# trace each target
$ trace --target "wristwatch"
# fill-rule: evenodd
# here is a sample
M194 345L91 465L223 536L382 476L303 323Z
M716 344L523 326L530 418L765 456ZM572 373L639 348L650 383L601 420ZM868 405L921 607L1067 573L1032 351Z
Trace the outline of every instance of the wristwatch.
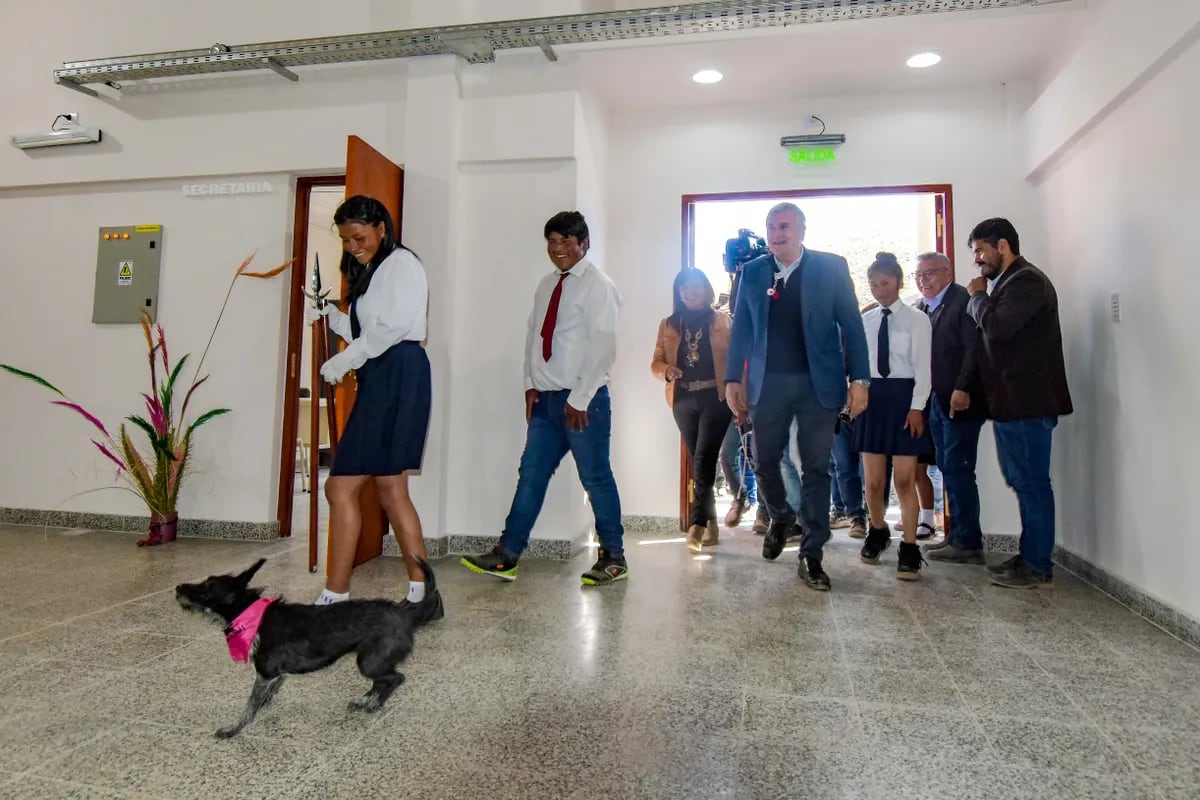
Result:
M852 381L852 383L862 386L864 388L869 388L870 384L870 379L857 379Z

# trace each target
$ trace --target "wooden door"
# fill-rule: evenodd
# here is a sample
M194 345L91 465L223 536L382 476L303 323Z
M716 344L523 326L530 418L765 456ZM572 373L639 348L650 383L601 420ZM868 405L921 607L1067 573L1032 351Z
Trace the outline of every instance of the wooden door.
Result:
M346 168L346 196L367 195L376 198L386 207L394 222L397 241L401 240L401 215L403 195L403 170L356 135L349 135L347 145ZM360 496L362 527L354 562L356 566L382 554L382 538L388 532L388 522L373 483L368 481ZM339 437L344 428L355 399L356 387L354 380L344 380L337 386L335 396L336 424ZM347 297L348 288L343 277L341 296Z

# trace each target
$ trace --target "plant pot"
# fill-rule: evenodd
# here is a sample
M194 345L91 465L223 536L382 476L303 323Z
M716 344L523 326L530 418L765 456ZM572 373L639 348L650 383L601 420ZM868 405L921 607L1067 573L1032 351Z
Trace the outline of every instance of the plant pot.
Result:
M178 521L178 515L174 513L167 515L151 513L148 536L137 541L137 547L155 546L176 541Z

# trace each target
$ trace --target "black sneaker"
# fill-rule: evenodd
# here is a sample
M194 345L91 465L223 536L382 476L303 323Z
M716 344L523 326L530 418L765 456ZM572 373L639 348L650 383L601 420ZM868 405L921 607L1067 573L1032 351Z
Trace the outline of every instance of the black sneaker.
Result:
M762 549L762 556L768 560L774 560L781 554L794 526L794 520L772 520L764 537Z
M862 561L873 564L878 563L880 554L887 549L890 543L891 529L886 526L878 528L870 528L860 552L860 557Z
M1042 588L1051 588L1053 584L1052 576L1040 572L1030 567L1022 560L1018 560L1011 570L1003 573L990 575L990 579L993 584L1007 588L1031 589Z
M511 560L501 552L498 546L483 554L465 556L460 559L461 564L476 573L492 575L506 581L515 581L518 569L517 560Z
M1012 570L1020 561L1020 556L1017 555L996 564L991 564L986 566L987 572L993 575L997 575L1006 573Z
M897 573L897 578L910 581L919 579L921 566L924 562L919 545L902 541L899 546Z
M823 571L821 560L809 557L800 559L798 574L805 582L808 587L818 591L831 591L831 582L829 576Z
M581 575L581 584L591 586L608 585L626 579L629 571L625 557L611 558L605 550L600 549L597 562L586 572Z

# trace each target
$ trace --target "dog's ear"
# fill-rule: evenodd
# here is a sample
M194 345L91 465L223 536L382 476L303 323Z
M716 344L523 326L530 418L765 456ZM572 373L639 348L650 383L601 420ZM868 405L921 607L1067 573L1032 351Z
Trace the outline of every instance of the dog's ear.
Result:
M238 577L238 582L243 586L247 586L254 575L265 563L266 559L265 558L261 558L240 575Z

